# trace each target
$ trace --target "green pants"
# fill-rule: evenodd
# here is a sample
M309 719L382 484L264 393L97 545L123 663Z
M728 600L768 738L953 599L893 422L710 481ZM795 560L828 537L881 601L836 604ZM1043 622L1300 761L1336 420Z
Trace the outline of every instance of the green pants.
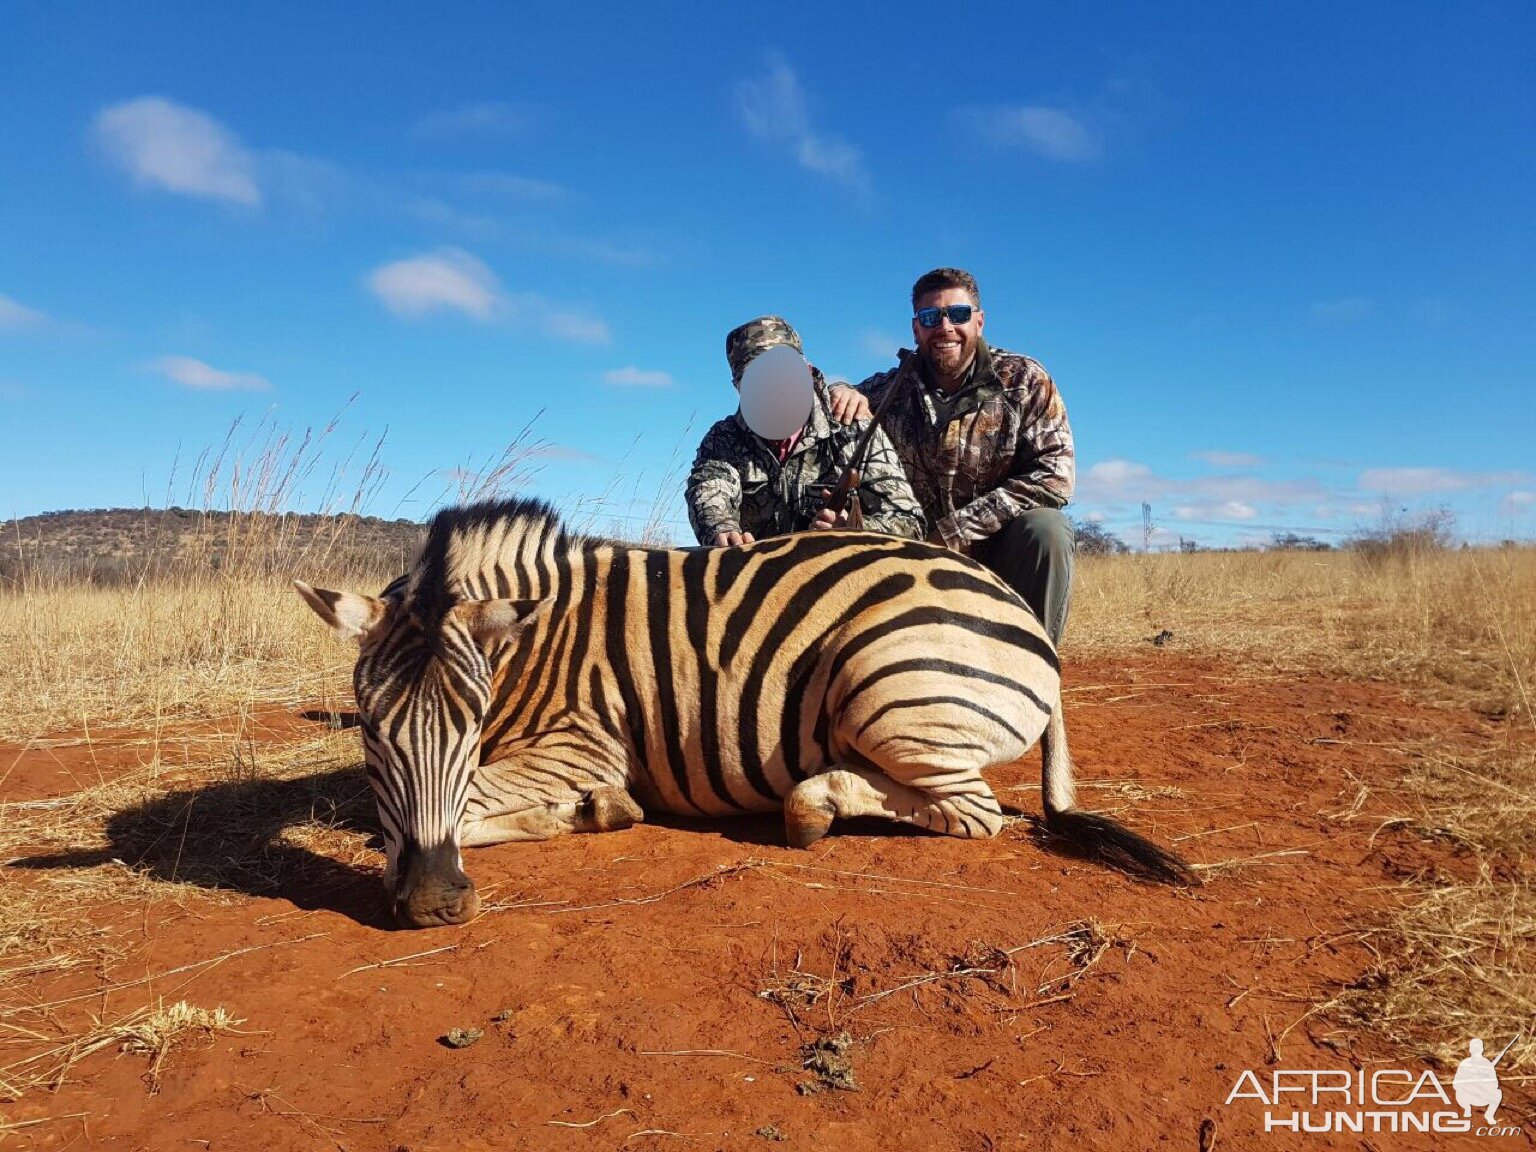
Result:
M1053 645L1059 646L1069 612L1075 543L1072 524L1060 510L1048 508L1029 509L991 537L972 547L973 557L995 572L1024 599L1044 625Z

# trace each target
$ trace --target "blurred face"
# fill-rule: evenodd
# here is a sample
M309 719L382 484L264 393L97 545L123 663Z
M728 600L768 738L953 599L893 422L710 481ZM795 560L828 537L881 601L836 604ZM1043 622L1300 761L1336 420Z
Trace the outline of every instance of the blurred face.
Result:
M975 356L977 343L984 326L984 315L968 292L961 288L943 288L926 294L918 300L915 312L927 308L945 309L951 305L970 305L974 308L970 320L958 326L946 315L942 314L936 327L924 328L914 316L912 329L918 350L933 371L942 379L955 379L963 375Z

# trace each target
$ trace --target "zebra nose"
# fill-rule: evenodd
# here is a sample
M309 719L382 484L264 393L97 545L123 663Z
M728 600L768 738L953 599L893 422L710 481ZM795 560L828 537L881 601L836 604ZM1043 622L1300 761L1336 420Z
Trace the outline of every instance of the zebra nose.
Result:
M480 900L472 882L465 877L438 884L423 884L409 896L396 899L396 913L398 921L406 927L423 928L467 923L477 915L480 907Z
M402 871L402 880L396 892L395 907L397 920L405 926L418 928L466 923L479 912L480 902L473 883L458 866L458 852L453 846L445 845L433 850L409 852Z

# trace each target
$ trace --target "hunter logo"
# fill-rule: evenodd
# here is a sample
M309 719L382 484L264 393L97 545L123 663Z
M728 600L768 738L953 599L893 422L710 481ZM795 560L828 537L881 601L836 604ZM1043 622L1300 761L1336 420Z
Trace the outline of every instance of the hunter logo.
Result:
M1450 1093L1432 1069L1416 1073L1404 1069L1350 1070L1271 1070L1265 1080L1251 1070L1242 1071L1225 1101L1229 1107L1247 1099L1262 1104L1264 1132L1328 1133L1397 1132L1469 1133L1481 1136L1521 1135L1521 1127L1496 1125L1496 1112L1502 1101L1496 1066L1521 1034L1517 1033L1492 1061L1483 1056L1483 1040L1473 1038L1452 1079Z
M1469 1044L1469 1056L1459 1063L1452 1083L1457 1103L1469 1118L1473 1108L1487 1109L1484 1118L1487 1124L1493 1125L1496 1110L1502 1099L1496 1069L1496 1065L1514 1041L1507 1045L1492 1062L1483 1057L1483 1040L1474 1037Z

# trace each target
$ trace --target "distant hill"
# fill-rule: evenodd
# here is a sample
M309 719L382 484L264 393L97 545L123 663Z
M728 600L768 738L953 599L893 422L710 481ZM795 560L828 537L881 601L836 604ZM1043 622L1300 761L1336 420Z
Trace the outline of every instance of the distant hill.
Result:
M219 571L278 575L358 571L370 574L403 571L426 535L424 524L345 514L283 514L172 509L120 509L55 512L0 522L0 581L11 583L26 575L112 584L179 573Z

